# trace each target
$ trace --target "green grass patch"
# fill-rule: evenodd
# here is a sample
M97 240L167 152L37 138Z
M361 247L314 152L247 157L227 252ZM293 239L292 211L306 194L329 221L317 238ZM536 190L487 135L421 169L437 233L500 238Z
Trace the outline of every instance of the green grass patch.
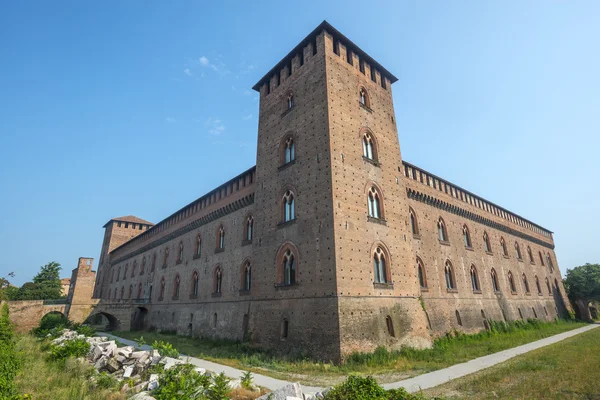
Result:
M443 396L449 399L455 398L466 399L577 399L600 399L600 327L564 340L558 343L532 351L490 368L426 391L425 394Z
M32 395L35 400L70 400L75 399L98 400L123 400L127 397L111 389L107 390L100 387L94 387L89 379L95 372L90 364L86 362L81 362L74 358L68 358L59 363L46 361L40 343L32 335L22 335L17 337L16 347L23 366L15 381L19 393Z
M280 356L267 351L256 349L245 343L229 341L192 338L154 332L143 332L145 342L163 341L171 344L183 354L205 359L231 366L281 378L294 379L314 385L327 384L331 383L325 377L338 377L354 373L376 376L401 372L403 376L386 376L383 380L397 380L405 376L409 376L442 368L540 339L587 325L582 323L564 321L548 322L532 320L508 323L492 323L492 330L471 335L452 333L436 340L432 349L418 350L408 348L390 352L382 347L371 353L356 353L349 356L343 364L337 365L330 363L316 362L301 356ZM140 336L140 332L118 331L113 334L132 340Z

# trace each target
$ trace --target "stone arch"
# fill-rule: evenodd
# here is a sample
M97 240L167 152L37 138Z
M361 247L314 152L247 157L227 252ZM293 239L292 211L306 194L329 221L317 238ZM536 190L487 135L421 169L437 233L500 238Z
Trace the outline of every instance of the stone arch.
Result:
M145 320L148 313L148 309L144 307L135 307L131 315L131 330L134 331L143 330L145 326Z
M104 311L100 311L100 312L93 313L85 320L85 324L86 323L91 320L98 315L100 315L105 318L108 322L108 323L104 328L104 330L111 331L115 330L119 330L121 326L121 324L118 318L113 315L109 313Z

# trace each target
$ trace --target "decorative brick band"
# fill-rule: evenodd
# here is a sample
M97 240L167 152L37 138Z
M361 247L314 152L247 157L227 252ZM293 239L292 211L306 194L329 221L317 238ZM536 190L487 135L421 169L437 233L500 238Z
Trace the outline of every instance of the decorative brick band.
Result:
M411 189L407 189L407 194L408 198L418 201L447 212L461 216L475 222L488 226L492 228L537 244L550 249L554 249L555 246L539 239L523 233L519 231L476 214L459 207L440 200L433 196L427 195Z
M178 237L182 235L225 216L254 203L254 193L252 193L202 217L186 225L167 235L149 243L137 250L131 253L121 257L111 262L111 267L125 260L143 253Z

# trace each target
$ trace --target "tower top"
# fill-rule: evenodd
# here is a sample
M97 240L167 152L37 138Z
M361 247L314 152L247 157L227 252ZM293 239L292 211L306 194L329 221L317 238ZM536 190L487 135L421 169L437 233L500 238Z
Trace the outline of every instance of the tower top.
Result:
M127 216L119 217L118 217L110 219L103 227L106 227L110 222L115 221L133 223L151 226L155 225L154 224L150 222L137 217L132 215Z
M324 30L334 37L334 43L340 42L346 46L346 48L350 50L358 56L360 60L364 60L381 72L381 74L389 79L390 83L394 83L398 80L394 75L382 66L365 52L325 20L320 24L310 33L293 49L252 87L253 90L260 91L261 86L286 65L287 65L294 56L306 46L310 43L315 41L315 38Z

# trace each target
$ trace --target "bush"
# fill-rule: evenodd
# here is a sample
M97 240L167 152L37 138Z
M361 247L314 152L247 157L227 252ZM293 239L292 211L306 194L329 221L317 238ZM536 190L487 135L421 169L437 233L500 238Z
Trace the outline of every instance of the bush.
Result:
M21 367L21 362L15 349L14 332L12 324L10 323L7 304L4 304L0 312L0 399L7 399L16 398L17 394L14 379Z
M189 364L181 364L173 367L161 374L159 378L159 387L151 394L158 400L203 400L207 399L205 392L210 384L210 378L194 371L194 366Z
M95 336L97 332L96 329L95 329L88 325L82 324L73 324L72 329L76 331L78 334L82 334L87 337L91 337Z
M247 371L242 374L240 381L242 387L249 390L252 389L253 385L253 376L251 372Z
M345 400L349 399L356 400L425 400L428 399L421 394L410 394L404 388L392 389L388 391L379 386L373 377L363 377L350 375L346 381L336 386L326 394L324 400Z
M116 386L117 382L116 378L106 372L102 372L96 377L95 382L95 386L101 389L107 389L112 388Z
M175 358L179 358L179 354L178 350L174 348L172 344L167 342L162 341L156 341L156 339L152 345L153 348L159 351L160 355L163 356Z
M207 392L207 396L208 400L227 400L230 398L226 395L229 393L230 389L228 385L230 381L222 371L219 375L213 376L213 380L212 385L208 388Z
M47 358L52 361L63 361L70 357L84 357L89 352L90 348L90 344L84 339L65 340L61 345L51 345L49 349L50 352Z
M63 329L69 329L72 327L72 323L62 314L56 312L52 312L44 316L40 322L40 325L32 330L33 335L39 338L44 338L49 336L54 338L60 336Z

